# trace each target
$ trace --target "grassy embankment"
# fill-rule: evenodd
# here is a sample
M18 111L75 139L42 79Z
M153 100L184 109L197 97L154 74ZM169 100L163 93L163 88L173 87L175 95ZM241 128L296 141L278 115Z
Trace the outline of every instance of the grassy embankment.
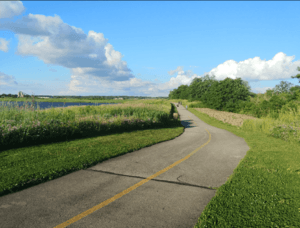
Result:
M191 108L191 103L181 99L184 108L187 104L190 111L203 121L213 126L229 131L240 137L244 138L250 149L242 160L226 183L217 189L216 195L210 202L202 213L195 227L299 227L300 221L300 157L299 130L291 131L292 125L299 124L299 116L291 113L280 114L278 119L273 119L269 115L261 121L246 120L242 127L236 127L210 117ZM94 137L53 144L8 150L0 153L0 158L3 158L3 153L7 155L5 172L2 171L4 165L0 165L0 176L6 176L17 177L12 172L22 173L26 172L32 176L22 177L25 182L33 178L37 181L47 181L49 177L55 178L63 174L59 170L54 171L56 166L61 166L60 170L66 173L85 168L109 158L142 148L159 142L175 138L183 132L183 127L168 128L121 133L99 137ZM166 103L169 108L171 102L176 102L180 100L169 100L159 104L162 108ZM22 156L26 161L19 159L14 155ZM91 152L97 155L97 157L90 157ZM14 183L21 184L16 178ZM39 163L39 159L43 160L44 164ZM36 158L37 152L41 157ZM49 166L45 168L45 161ZM37 174L42 171L40 176Z
M34 111L23 107L19 108L10 106L10 109L0 106L0 196L21 190L62 176L72 172L90 167L102 161L164 141L173 139L183 133L184 129L179 120L171 118L173 112L177 112L176 107L168 102L156 100L130 100L125 101L118 101L124 104L79 107L55 108ZM112 103L117 101L106 100L99 103ZM72 99L65 102L79 102Z
M209 125L224 129L240 137L244 138L250 149L225 184L218 188L216 194L205 208L194 227L194 228L209 227L300 227L300 128L294 128L300 124L300 111L295 115L292 111L289 113L280 113L278 118L274 119L270 113L266 117L260 118L260 121L254 120L245 120L242 127L234 126L211 117L206 114L197 111L193 108L188 108L188 110ZM193 107L198 102L187 102L187 100L181 100L183 106ZM251 102L257 102L253 98ZM180 100L172 100L172 102L176 102Z

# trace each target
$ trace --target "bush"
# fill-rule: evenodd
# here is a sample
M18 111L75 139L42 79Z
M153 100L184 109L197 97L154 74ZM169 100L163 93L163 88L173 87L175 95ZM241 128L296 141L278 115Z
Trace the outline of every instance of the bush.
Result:
M204 104L206 103L199 102L198 103L190 104L189 107L192 108L209 108L208 105Z
M190 98L189 97L188 102L199 101L201 100L198 98Z
M247 101L240 101L239 104L240 107L239 107L241 111L239 112L242 114L248 114L246 113L254 114L255 112L256 107L257 107L254 103Z
M264 102L262 102L257 106L256 107L255 112L258 117L259 115L259 119L261 117L266 117L271 110L270 102L265 100L262 101Z
M290 93L286 95L287 101L288 102L295 100L300 100L300 91L293 91L293 94L290 94Z
M292 100L290 101L282 107L281 112L284 113L289 113L291 109L291 111L292 111L294 115L297 115L298 111L298 106L299 102Z
M243 104L247 101L239 100L237 102L233 102L233 100L229 100L231 101L227 102L224 108L224 111L227 111L235 113L239 113L242 108Z
M252 95L248 91L246 87L242 85L242 81L240 78L234 79L227 78L224 80L219 82L217 81L212 83L212 84L207 92L201 97L201 101L209 106L213 109L218 110L227 110L232 112L233 111L238 109L239 104L239 100L245 101L249 101L249 95Z
M273 96L269 101L269 103L270 109L276 112L278 112L287 102L283 100L283 99L278 96Z

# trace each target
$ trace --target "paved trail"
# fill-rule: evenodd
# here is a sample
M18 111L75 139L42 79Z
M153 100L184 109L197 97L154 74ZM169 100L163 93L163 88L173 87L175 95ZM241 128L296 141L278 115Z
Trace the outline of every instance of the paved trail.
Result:
M174 228L193 228L205 207L214 196L216 191L208 187L219 187L225 183L246 153L250 149L244 139L224 130L206 124L179 104L178 110L182 125L186 127L184 133L175 139L157 144L105 161L87 169L78 171L59 178L24 190L19 192L0 197L0 226L7 228L51 228L55 227L86 228L153 228L167 227Z

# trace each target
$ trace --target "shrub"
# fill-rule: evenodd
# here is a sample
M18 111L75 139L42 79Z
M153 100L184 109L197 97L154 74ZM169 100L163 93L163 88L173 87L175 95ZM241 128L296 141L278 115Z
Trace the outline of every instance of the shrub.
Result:
M289 113L291 110L295 116L298 112L298 105L297 105L299 102L292 100L290 101L282 107L281 112L284 113Z
M239 113L242 108L241 107L242 105L240 104L244 104L245 101L239 100L235 102L232 101L234 100L229 100L231 101L227 102L224 108L224 111L227 111L235 113Z
M241 110L240 113L243 114L248 114L246 113L254 114L255 108L257 107L254 103L247 101L241 101L239 102L240 110Z
M292 94L290 93L286 95L287 101L288 102L292 101L293 100L300 100L300 91L292 91Z
M208 105L204 104L206 103L199 102L198 103L190 104L189 107L192 108L209 108Z

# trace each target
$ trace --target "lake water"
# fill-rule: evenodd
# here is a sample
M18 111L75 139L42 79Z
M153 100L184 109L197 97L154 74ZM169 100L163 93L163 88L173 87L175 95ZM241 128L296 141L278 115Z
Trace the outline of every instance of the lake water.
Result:
M115 103L81 103L63 102L39 102L38 104L40 109L47 109L53 107L53 108L60 107L79 106L85 105L94 106L104 105L113 104L117 104ZM6 106L9 110L11 106L12 107L23 107L24 104L24 108L26 103L26 102L21 101L15 102L8 102L0 101L0 108L4 106ZM37 102L34 102L34 110L38 109L37 108ZM31 107L32 102L27 102L28 108ZM17 102L17 106L16 104Z

